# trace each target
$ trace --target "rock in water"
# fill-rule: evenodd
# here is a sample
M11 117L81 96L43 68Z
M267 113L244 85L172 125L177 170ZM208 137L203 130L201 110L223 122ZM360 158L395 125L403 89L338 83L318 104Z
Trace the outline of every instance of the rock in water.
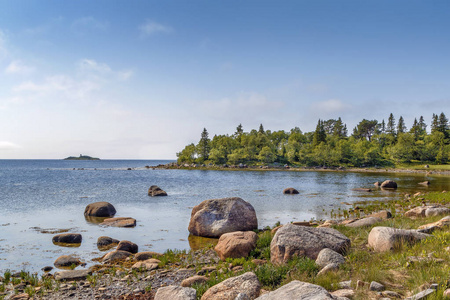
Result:
M234 300L240 294L246 294L249 299L254 299L260 294L261 285L256 275L250 271L239 276L230 278L225 280L218 284L213 286L206 291L201 298L201 300Z
M383 252L392 250L399 247L404 243L412 244L417 242L423 239L430 237L431 235L423 233L418 232L415 230L409 230L399 229L388 227L374 227L369 234L368 239L368 245L373 248L377 252Z
M109 218L104 220L100 225L106 226L119 227L135 227L136 225L136 220L132 218L128 217L119 217L117 218Z
M55 267L61 268L62 267L70 267L73 265L77 266L81 264L81 261L77 258L73 256L69 255L62 255L56 259L54 263Z
M96 202L90 204L86 206L84 214L85 216L106 217L111 217L115 215L116 214L116 210L113 205L107 202Z
M193 208L188 229L191 234L206 237L219 237L225 233L239 231L250 231L256 229L258 225L255 210L251 204L238 197L231 198L227 198L206 200Z
M77 244L80 244L82 241L82 236L81 234L71 233L68 233L64 234L60 234L56 235L52 238L52 242L55 243Z
M256 248L257 234L252 231L247 231L245 232L241 231L236 232L224 233L220 238L218 243L214 249L218 254L221 260L226 260L226 258L234 258L247 257L252 250Z
M299 191L294 188L287 188L283 190L283 194L299 194Z
M116 239L114 239L110 237L104 236L102 236L98 238L97 242L97 246L99 249L100 250L106 250L111 248L118 244L120 241Z
M312 284L295 280L281 287L274 291L267 293L255 299L260 300L270 300L293 299L318 300L325 300L329 299L332 300L337 299L329 293L326 289L320 286Z
M285 263L294 256L306 257L315 260L322 249L328 248L339 253L344 254L350 246L350 239L335 229L323 227L319 228L300 226L288 224L280 228L275 234L272 240L270 248L271 250L271 262L274 264L280 264Z
M148 195L151 196L167 196L167 193L159 187L155 185L153 185L149 188L148 193Z
M115 250L108 253L102 258L102 262L105 263L111 263L111 262L124 260L130 256L134 255L130 252L118 250Z
M126 251L134 254L138 252L138 245L134 243L129 241L123 240L122 242L121 240L116 249L117 250Z
M389 180L384 181L381 185L381 188L390 189L396 189L397 187L397 183L395 181Z

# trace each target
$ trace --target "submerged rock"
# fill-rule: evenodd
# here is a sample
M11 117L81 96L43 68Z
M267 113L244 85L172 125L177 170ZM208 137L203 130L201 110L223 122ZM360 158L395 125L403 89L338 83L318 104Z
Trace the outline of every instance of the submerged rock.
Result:
M77 266L81 264L81 261L77 258L71 255L62 255L55 260L54 264L56 268L66 267Z
M102 236L98 238L97 242L97 246L99 250L106 250L111 248L118 244L120 241L107 236Z
M299 194L299 191L294 188L290 187L292 188L287 188L283 190L283 194Z
M153 185L149 188L148 193L148 195L151 196L167 196L167 193L159 187L155 185Z
M113 205L107 202L96 202L90 204L86 206L85 210L84 215L90 216L101 217L110 217L115 215L116 214L116 210Z
M238 197L234 197L232 198L228 198L205 200L193 208L188 229L191 234L199 236L210 237L219 237L225 233L239 231L249 231L257 229L258 224L255 210L251 204Z
M136 225L136 220L132 218L128 217L119 217L117 218L109 218L104 220L100 225L106 226L119 227L135 227Z

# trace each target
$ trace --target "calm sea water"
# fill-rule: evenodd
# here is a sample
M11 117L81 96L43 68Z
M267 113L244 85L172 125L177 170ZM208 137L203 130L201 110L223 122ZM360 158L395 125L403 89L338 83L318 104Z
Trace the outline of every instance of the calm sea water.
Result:
M145 169L146 165L156 165L170 161L127 160L73 161L53 160L0 160L0 272L10 269L36 272L46 265L52 266L56 258L64 254L75 254L89 265L93 263L90 259L104 255L96 246L97 237L105 235L121 240L129 240L139 244L139 251L152 251L163 252L167 249L189 249L188 224L192 207L207 199L237 196L251 203L257 212L259 227L271 226L278 221L285 223L295 220L325 219L328 211L344 206L341 202L352 202L368 199L391 199L422 190L450 190L449 177L399 174L326 172L242 171L162 170ZM105 228L87 221L83 216L85 205L99 201L111 202L117 210L116 217L134 217L137 221L137 228ZM53 245L52 238L54 234L42 233L40 229L65 229L83 235L83 242L79 248L69 248ZM394 193L378 190L371 193L353 192L352 188L373 187L373 182L391 179L398 182L399 188ZM169 197L148 197L147 192L150 185L158 185L168 193ZM287 187L294 187L300 191L300 195L283 195L282 190ZM428 187L420 187L417 183L428 179L433 183Z

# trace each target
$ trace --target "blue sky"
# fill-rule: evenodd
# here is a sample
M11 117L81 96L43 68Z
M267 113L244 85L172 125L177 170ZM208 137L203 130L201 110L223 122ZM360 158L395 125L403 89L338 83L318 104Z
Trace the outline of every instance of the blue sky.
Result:
M60 158L81 153L105 158L154 159L171 158L187 144L199 140L202 129L206 127L211 135L233 133L240 122L246 131L262 125L268 130L288 130L298 125L303 131L313 131L318 120L341 117L350 130L362 119L387 119L391 111L397 119L403 115L408 128L421 114L429 124L432 114L443 112L450 116L450 1L320 1L114 1L5 0L0 3L0 158Z

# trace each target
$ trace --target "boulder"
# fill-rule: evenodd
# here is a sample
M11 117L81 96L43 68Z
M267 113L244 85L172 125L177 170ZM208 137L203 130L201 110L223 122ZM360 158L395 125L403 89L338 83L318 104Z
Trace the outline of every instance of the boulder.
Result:
M390 180L386 180L381 184L381 188L388 189L396 189L397 187L397 183L394 181Z
M63 234L60 234L56 235L52 238L52 242L55 243L75 244L80 244L82 241L82 236L81 234L73 233L67 233Z
M114 239L110 237L104 236L102 236L98 238L97 242L97 246L99 249L100 250L109 249L113 247L119 243L120 241L116 239Z
M299 191L294 188L290 187L292 188L286 188L283 190L283 194L291 194L289 195L295 194L299 194Z
M320 251L318 255L316 260L316 264L322 267L324 267L330 264L336 264L340 265L344 263L345 263L345 258L340 254L335 251L331 250L332 249L325 248Z
M86 279L88 275L92 274L92 272L87 269L82 269L84 270L71 270L55 272L54 276L55 280L65 281L80 280L84 280Z
M208 277L197 275L195 275L193 276L183 280L181 283L181 286L184 287L190 287L194 284L200 284L205 283L208 281Z
M427 217L437 216L441 215L450 214L450 210L446 207L442 206L420 206L409 210L409 211L405 212L405 216L408 217L412 218Z
M372 217L367 217L362 219L361 219L345 225L347 227L355 228L360 227L368 227L373 225L382 221L380 218Z
M153 270L158 268L160 261L152 258L144 261L139 261L134 264L133 263L132 270L143 270L148 271Z
M340 289L330 293L335 297L341 297L350 298L350 299L354 297L355 295L355 291L351 289Z
M159 187L155 185L153 185L149 188L148 193L148 195L151 196L167 196L167 193Z
M218 243L214 249L215 249L221 260L225 260L227 258L234 258L247 257L252 250L256 248L257 234L252 231L237 231L223 234L220 238Z
M256 298L258 300L269 300L292 299L317 300L337 299L337 297L332 296L326 289L320 286L313 284L295 280L273 291Z
M234 197L232 198L228 198L205 200L193 208L188 229L191 234L199 236L210 237L219 237L225 233L239 231L250 231L256 229L258 225L255 210L251 204L238 197Z
M254 299L259 296L261 285L256 275L252 272L248 272L239 276L230 278L225 280L218 284L213 286L206 291L201 298L201 300L233 300L240 294L246 294L250 299Z
M161 287L158 289L155 295L154 300L196 300L197 298L196 290L192 288L172 285L171 286Z
M442 228L450 226L450 216L447 216L436 222L423 225L418 228L419 231L425 233L430 233L437 229L442 229Z
M148 251L149 252L142 252L136 253L134 257L136 261L143 261L147 260L151 258L158 257L162 256L162 254L160 253Z
M122 241L121 240L116 249L117 250L126 251L134 254L138 252L138 245L132 242L125 240Z
M392 218L392 216L391 212L386 210L384 210L368 215L368 217L372 217L379 218L385 220L391 218Z
M370 283L369 290L371 291L375 291L380 292L385 290L385 286L383 284L373 281Z
M119 217L117 218L108 218L103 221L100 225L106 226L117 227L135 227L136 225L136 220L132 218L128 217Z
M332 271L336 271L339 270L340 264L334 263L330 263L321 269L317 274L317 276L320 276L327 273Z
M425 212L428 207L431 207L429 206L419 206L421 207L416 207L411 209L403 214L407 217L414 218L421 217L425 217Z
M90 204L86 206L84 214L85 216L106 217L111 217L115 215L116 214L116 210L113 205L107 202L96 202Z
M279 229L275 234L271 242L270 248L271 250L271 262L274 264L280 264L285 263L294 256L305 256L315 260L322 249L328 248L342 254L350 247L350 239L335 229L323 227L321 228L299 226L288 224Z
M105 263L110 263L116 261L124 260L129 257L132 256L132 253L126 251L116 250L115 250L108 253L104 256L103 255L102 262Z
M81 264L81 261L77 258L71 255L62 255L55 260L54 265L54 266L58 268L65 267L70 267L73 265L77 266Z
M368 243L369 247L373 248L377 252L383 252L392 250L399 247L404 243L412 244L423 239L430 237L431 235L419 232L415 230L411 230L399 229L388 227L374 227L369 234L368 239Z

